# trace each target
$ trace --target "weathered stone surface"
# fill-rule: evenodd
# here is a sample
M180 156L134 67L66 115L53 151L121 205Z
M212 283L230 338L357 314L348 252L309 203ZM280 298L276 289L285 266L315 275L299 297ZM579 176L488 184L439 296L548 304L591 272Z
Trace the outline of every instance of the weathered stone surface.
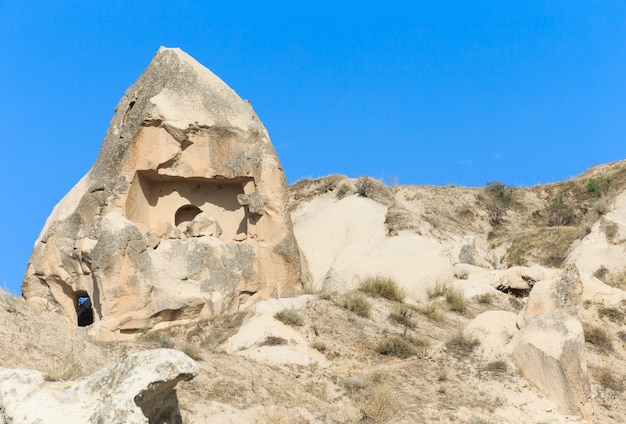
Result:
M568 315L563 309L557 309L550 312L539 315L528 320L525 327L512 340L512 356L516 364L524 376L557 404L558 408L564 413L579 415L586 419L590 419L593 414L590 386L587 372L583 328L579 321Z
M506 311L486 311L475 317L466 327L463 332L464 337L470 340L479 339L481 344L476 348L484 359L489 360L496 360L501 359L509 354L509 350L508 345L512 338L517 333L516 320L516 314Z
M45 382L42 372L20 369L0 369L0 424L95 423L120 424L149 423L179 424L181 420L177 397L174 388L179 381L188 380L197 375L199 371L195 362L180 351L168 349L156 349L129 355L113 366L102 370L81 381L75 383L63 382Z
M559 277L553 279L540 281L535 284L530 292L526 306L521 312L518 319L518 325L521 329L526 321L542 314L548 313L557 309L561 309L570 314L575 316L582 303L583 287L577 268L573 265L569 265L562 273Z
M96 162L91 169L54 209L34 246L22 287L24 296L30 301L55 309L76 326L76 299L89 295L94 309L94 332L101 338L114 338L170 320L206 317L247 307L258 299L297 294L301 287L299 254L286 205L286 181L268 134L250 106L217 77L181 50L161 48L143 74L128 90L119 103Z

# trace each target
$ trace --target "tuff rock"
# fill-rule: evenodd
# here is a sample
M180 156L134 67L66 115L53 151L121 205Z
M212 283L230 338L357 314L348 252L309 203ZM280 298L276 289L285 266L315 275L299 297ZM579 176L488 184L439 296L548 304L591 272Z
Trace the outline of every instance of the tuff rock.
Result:
M126 356L115 365L104 369L79 382L55 382L45 381L45 376L40 371L0 368L0 424L13 424L82 423L137 424L152 423L175 424L182 423L175 388L178 382L191 379L197 375L199 371L194 361L180 351L169 349L154 349L133 354Z
M179 49L160 48L148 67L120 100L96 161L91 169L53 210L33 248L22 286L23 295L31 302L59 312L73 325L77 325L77 301L88 296L93 306L93 331L100 339L115 338L175 321L205 318L245 308L262 298L292 296L301 290L300 258L287 208L286 180L267 132L249 104L212 73Z

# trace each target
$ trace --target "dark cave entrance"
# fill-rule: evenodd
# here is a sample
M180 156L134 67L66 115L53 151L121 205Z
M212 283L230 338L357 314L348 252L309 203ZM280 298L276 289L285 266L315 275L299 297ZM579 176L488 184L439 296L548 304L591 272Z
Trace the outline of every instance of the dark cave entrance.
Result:
M77 293L76 304L78 319L78 326L83 327L93 324L94 320L93 309L92 305L91 300L88 294L83 292L78 294Z
M190 204L183 206L178 209L175 214L175 226L178 227L178 225L184 222L189 222L193 220L196 216L202 212L200 208L194 205Z

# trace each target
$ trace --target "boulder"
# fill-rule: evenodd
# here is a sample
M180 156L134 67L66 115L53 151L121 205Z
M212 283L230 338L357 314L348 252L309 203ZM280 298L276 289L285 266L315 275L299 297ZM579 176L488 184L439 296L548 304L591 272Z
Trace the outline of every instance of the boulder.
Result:
M548 280L540 281L535 284L530 292L526 306L521 312L518 319L518 325L521 329L526 321L542 314L548 313L557 309L561 309L574 316L582 304L583 289L583 285L577 269L575 265L568 265L559 277Z
M72 325L77 325L77 299L89 297L93 310L93 333L101 339L121 338L167 321L210 317L248 307L259 299L297 295L302 287L300 257L287 207L286 179L268 135L249 103L243 100L220 79L180 49L160 48L147 68L119 102L95 164L53 210L34 246L22 286L23 295L30 301L58 311Z
M586 358L584 348L584 335L581 323L561 309L556 309L549 312L535 316L528 320L524 328L516 334L512 341L512 357L522 375L553 401L563 413L581 416L589 421L593 415L590 386L587 371Z
M497 360L506 357L509 353L508 344L517 332L516 321L516 314L506 311L486 311L475 317L466 327L463 332L465 338L470 340L479 339L481 344L476 349L485 360Z
M176 424L181 422L181 418L175 388L179 381L188 380L197 375L199 371L194 361L180 351L168 349L156 349L128 355L115 365L102 370L79 382L46 382L43 374L37 371L18 369L0 369L0 424L55 423L79 423L136 424L153 423Z

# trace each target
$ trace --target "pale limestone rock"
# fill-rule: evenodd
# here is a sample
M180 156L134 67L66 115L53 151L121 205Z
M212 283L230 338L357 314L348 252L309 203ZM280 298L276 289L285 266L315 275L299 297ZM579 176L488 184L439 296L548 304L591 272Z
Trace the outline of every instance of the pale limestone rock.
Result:
M550 312L557 309L561 309L572 315L576 315L578 310L582 306L583 286L577 268L573 265L569 265L562 273L560 277L548 280L541 281L535 284L529 295L526 306L521 312L518 319L518 325L520 328L524 327L524 322L536 316Z
M249 103L243 100L217 77L181 50L161 48L148 67L120 101L96 162L91 169L54 209L34 246L22 287L24 296L30 301L58 311L74 326L77 321L77 298L89 295L94 308L93 334L102 339L115 339L171 320L205 318L247 307L259 299L295 295L301 290L301 263L287 207L286 180L268 135Z
M102 370L78 382L46 382L41 372L21 369L0 369L0 424L94 423L121 424L142 424L150 422L168 424L176 424L181 422L178 400L174 388L179 381L188 380L197 375L199 370L194 361L180 351L168 349L156 349L132 354L125 357L116 365Z
M466 327L463 332L464 337L471 340L477 339L481 342L477 349L481 356L487 360L496 360L504 358L510 353L509 343L515 334L517 334L516 319L516 314L506 311L486 311L475 317Z
M557 406L563 413L581 416L589 421L593 415L590 386L587 372L583 328L579 321L567 314L564 310L557 309L550 312L535 316L527 321L525 327L514 338L512 342L512 357L523 376L531 382L546 395L555 402Z

